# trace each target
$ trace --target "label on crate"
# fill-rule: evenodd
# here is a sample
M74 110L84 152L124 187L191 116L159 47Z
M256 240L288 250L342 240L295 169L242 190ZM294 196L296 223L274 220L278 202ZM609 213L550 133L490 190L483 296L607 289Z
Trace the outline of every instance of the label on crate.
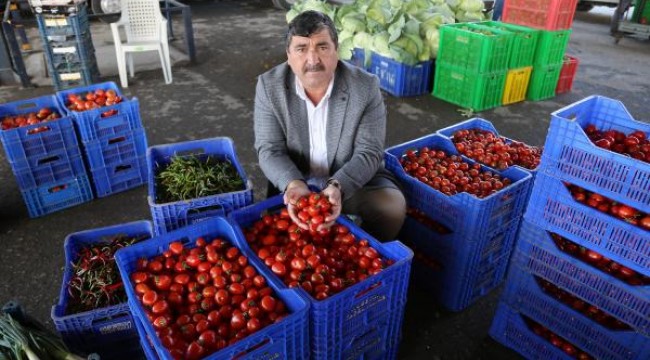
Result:
M53 53L57 54L70 53L75 53L76 51L76 47L72 46L73 47L60 47L54 48L52 49Z
M48 18L50 19L45 19L45 25L48 27L58 27L67 26L68 22L66 18Z
M374 295L369 297L353 307L348 312L345 319L349 320L363 313L370 308L375 306L380 303L386 301L386 296L382 294L383 295Z
M81 78L81 72L78 72L74 73L66 73L60 74L60 77L62 81L80 80Z
M121 322L103 326L98 329L101 334L104 335L111 334L111 333L127 331L132 329L132 322L130 321L123 321L125 322Z

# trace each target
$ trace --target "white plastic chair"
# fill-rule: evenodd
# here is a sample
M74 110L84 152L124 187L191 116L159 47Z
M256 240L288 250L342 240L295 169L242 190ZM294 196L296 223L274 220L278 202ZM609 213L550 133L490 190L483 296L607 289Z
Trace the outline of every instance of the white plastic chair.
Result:
M120 20L110 24L114 40L120 81L123 88L128 88L126 66L128 62L130 76L134 77L133 57L131 53L157 50L159 54L166 85L172 83L172 76L167 33L167 20L161 15L159 0L122 0ZM127 42L123 43L119 31L120 26L125 28Z

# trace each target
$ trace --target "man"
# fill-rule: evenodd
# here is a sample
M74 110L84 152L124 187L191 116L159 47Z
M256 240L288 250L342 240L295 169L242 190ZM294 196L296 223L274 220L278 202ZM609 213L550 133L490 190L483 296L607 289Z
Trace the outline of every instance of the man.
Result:
M308 183L323 189L322 194L327 197L332 205L332 216L326 218L324 226L331 226L341 212L361 216L363 228L379 240L389 240L395 238L405 219L405 200L393 177L383 166L383 155L386 121L386 111L377 78L359 69L338 60L337 32L331 19L324 14L314 11L308 11L299 15L290 23L286 38L287 62L277 66L259 77L256 89L254 124L256 149L262 171L276 188L284 191L284 201L294 222L306 229L307 225L297 219L295 207L297 199L309 193Z

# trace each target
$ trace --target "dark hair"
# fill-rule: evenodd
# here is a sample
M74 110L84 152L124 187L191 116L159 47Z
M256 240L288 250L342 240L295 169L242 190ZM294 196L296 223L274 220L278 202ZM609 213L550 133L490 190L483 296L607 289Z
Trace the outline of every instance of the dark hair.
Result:
M301 13L292 20L289 25L286 37L286 49L288 50L293 36L308 37L315 33L320 31L324 28L327 28L334 43L336 48L338 48L338 38L336 29L334 24L330 17L318 11L309 10Z

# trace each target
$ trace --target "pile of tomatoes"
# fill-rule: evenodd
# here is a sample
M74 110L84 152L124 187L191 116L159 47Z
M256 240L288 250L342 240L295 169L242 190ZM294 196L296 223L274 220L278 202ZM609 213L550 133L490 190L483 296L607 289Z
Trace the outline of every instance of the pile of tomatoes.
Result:
M573 198L577 201L600 211L616 217L645 230L650 230L650 214L647 214L629 206L619 203L594 192L592 192L572 184L566 183L564 184L569 190Z
M463 160L461 156L455 155L449 155L443 151L424 147L418 150L407 150L399 161L406 173L446 195L452 195L462 192L466 192L480 198L486 197L506 187L511 184L511 180L491 171L485 171L481 169L481 165L477 163L471 165Z
M200 359L284 318L287 313L286 307L255 268L248 263L248 258L227 242L219 238L208 241L198 237L195 248L185 248L181 242L173 242L163 254L151 259L138 259L137 270L129 275L139 300L145 309L146 315L153 325L157 335L174 359Z
M630 330L629 326L598 308L598 307L584 301L574 295L546 280L536 276L535 279L545 293L559 301L567 305L587 317L603 326L613 330Z
M244 231L246 239L251 248L266 265L291 288L299 286L317 300L323 300L359 282L393 264L393 260L383 259L377 251L371 247L366 239L357 239L345 225L334 224L331 229L326 229L305 231L291 221L287 209L283 208L280 212L265 215Z
M49 108L42 108L37 112L31 112L27 114L18 115L10 116L6 116L2 119L1 126L2 130L7 130L15 128L27 126L49 121L55 120L60 118L60 115L55 111Z
M119 103L123 100L121 96L117 95L116 91L111 89L107 90L99 89L84 94L69 94L67 97L67 108L72 111L81 112L94 109L98 109L102 107L111 106ZM112 109L103 113L102 112L102 117L107 117L117 114L117 109Z
M647 136L643 131L638 130L626 135L622 132L615 130L600 131L595 125L591 124L585 128L585 132L590 140L597 146L609 150L646 162L650 162L650 141Z
M529 169L536 169L540 163L541 159L542 149L538 147L527 145L521 142L513 141L508 141L504 138L497 135L490 131L479 129L458 130L452 135L452 140L460 153L481 163L496 169L503 170L513 165L517 165Z
M566 253L577 259L578 259L603 272L611 275L619 279L632 286L645 286L650 285L650 277L641 274L612 260L593 250L588 249L554 233L551 233L551 237L556 245L561 251Z
M541 337L566 354L571 357L580 360L592 360L594 358L574 345L540 324L524 316L524 319L531 330L537 335Z

